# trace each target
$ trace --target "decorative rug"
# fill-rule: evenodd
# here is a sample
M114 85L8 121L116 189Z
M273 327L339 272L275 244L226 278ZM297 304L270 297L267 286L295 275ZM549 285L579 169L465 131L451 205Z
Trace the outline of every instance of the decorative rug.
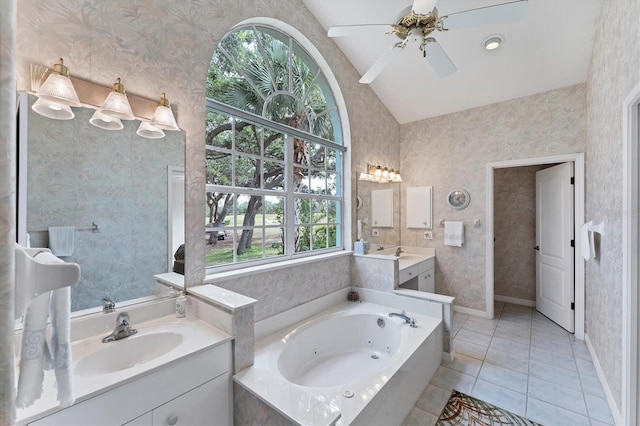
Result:
M478 399L455 390L454 389L436 424L438 426L496 426L500 425L537 426L542 426L542 425Z

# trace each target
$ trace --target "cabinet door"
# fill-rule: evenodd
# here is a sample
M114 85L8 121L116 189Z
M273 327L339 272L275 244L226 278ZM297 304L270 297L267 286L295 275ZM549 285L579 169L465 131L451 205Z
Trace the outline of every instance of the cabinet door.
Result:
M181 425L226 426L231 424L231 411L230 398L231 391L230 378L228 374L223 374L153 410L153 425Z
M153 419L152 412L150 411L124 424L123 426L152 426L153 422Z
M407 188L406 203L407 209L406 207L407 228L415 228L432 229L432 186L427 186L425 187L411 187Z
M431 293L435 293L435 278L434 269L430 269L419 274L418 286L418 290L427 292Z
M386 189L382 190L371 190L371 199L372 211L371 215L372 221L371 227L393 227L393 189Z

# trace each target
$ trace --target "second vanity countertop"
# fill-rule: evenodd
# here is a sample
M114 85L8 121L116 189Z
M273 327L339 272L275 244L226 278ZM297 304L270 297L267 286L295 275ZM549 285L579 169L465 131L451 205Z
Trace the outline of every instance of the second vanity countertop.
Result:
M358 255L354 254L354 256L361 256L375 258L379 259L398 260L398 266L399 270L406 269L425 261L435 258L435 248L429 248L401 246L402 252L399 257L394 255L398 247L399 246L392 246L380 251L370 250L368 254L364 255Z
M73 366L72 386L76 404L117 387L160 368L164 368L179 359L219 345L231 340L231 336L199 319L176 318L174 314L137 324L132 316L132 327L138 330L137 334L114 342L102 343L103 335L95 336L72 342ZM57 391L55 387L55 378L53 370L45 371L42 396L31 406L17 411L18 422L22 424L60 410L57 400ZM180 340L163 353L154 353L161 342L152 339L165 340L169 339ZM16 365L16 379L20 369Z

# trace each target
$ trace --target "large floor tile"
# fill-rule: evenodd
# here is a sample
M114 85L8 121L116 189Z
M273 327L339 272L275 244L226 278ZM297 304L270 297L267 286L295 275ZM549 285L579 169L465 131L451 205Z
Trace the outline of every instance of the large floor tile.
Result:
M522 394L527 394L527 386L528 378L526 374L524 374L485 362L482 367L478 378L483 380Z
M579 376L577 372L573 370L568 370L563 368L537 362L532 360L530 361L529 374L530 376L560 385L577 391L581 391L581 384Z
M476 383L471 394L473 396L481 400L499 407L521 416L525 416L526 410L526 397L525 395L480 379Z
M561 353L557 353L536 347L531 346L530 357L531 360L546 364L563 368L568 370L577 371L576 361L571 354Z
M527 345L498 337L494 336L489 347L496 350L509 353L525 358L529 358L529 345Z
M469 394L475 384L476 378L442 366L440 366L432 378L430 383L446 390L457 390L461 392Z
M606 395L603 389L601 382L597 376L585 375L579 375L582 386L583 392L587 394L595 396L599 398L606 398Z
M512 370L524 374L528 374L529 370L529 362L527 358L500 351L493 349L489 349L486 354L485 359L485 363L490 363L494 365Z
M462 328L463 330L467 330L472 332L481 334L489 336L493 336L497 323L494 324L480 321L476 321L471 319L471 318L465 322Z
M479 345L455 338L453 344L455 354L462 354L479 360L483 360L487 351L487 346Z
M429 384L417 401L416 406L421 409L436 416L437 417L441 413L449 398L452 391Z
M414 407L402 424L404 426L434 426L438 419L438 416L435 416L419 408Z
M578 390L573 390L558 384L539 379L535 377L530 377L529 381L528 396L576 413L587 416L587 412L582 392Z
M482 361L478 359L461 354L455 354L454 360L452 362L444 364L443 365L451 369L476 377L478 374L482 365Z
M613 425L614 424L614 420L611 414L607 401L603 399L587 394L585 396L585 400L589 417L605 423Z
M580 375L586 375L590 376L597 377L597 372L594 365L592 361L579 358L575 358L577 368Z
M576 413L530 397L527 400L527 411L526 418L544 425L555 426L589 426L590 424L588 417L580 415Z
M483 346L489 346L490 342L491 342L492 336L465 329L466 325L456 334L456 339L461 340L467 341L467 342Z
M512 328L498 326L494 333L494 337L498 337L509 340L528 345L530 344L530 336L527 330L517 329L519 328Z

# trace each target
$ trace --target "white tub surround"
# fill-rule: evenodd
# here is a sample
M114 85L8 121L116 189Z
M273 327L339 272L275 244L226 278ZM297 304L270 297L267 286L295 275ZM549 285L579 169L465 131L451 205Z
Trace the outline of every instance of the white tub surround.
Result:
M252 365L254 354L254 308L257 300L211 284L191 287L187 290L195 299L188 307L192 307L192 315L203 318L215 326L225 331L233 336L233 371L236 373Z
M298 424L328 425L333 424L400 424L411 409L440 363L442 348L442 330L439 307L433 309L434 316L418 314L407 309L407 315L416 319L418 327L413 328L400 317L389 318L389 312L399 312L398 308L365 302L358 303L344 302L305 321L296 327L279 331L257 342L254 365L234 376L234 381L288 420ZM394 300L397 305L409 300L392 295L375 292L381 299Z
M231 341L230 335L197 319L176 318L174 314L144 322L139 321L131 310L131 327L139 330L135 335L116 341L102 344L102 339L113 330L114 322L106 333L102 332L80 340L72 341L73 369L72 383L76 403L70 407L61 410L56 399L53 372L45 372L43 396L28 408L18 410L18 424L28 424L41 419L37 424L81 424L88 421L79 414L96 409L94 400L104 394L106 407L113 398L120 401L122 410L111 412L105 408L102 416L96 413L91 423L100 424L124 423L178 396L169 385L168 390L148 388L147 375L162 374L173 371L174 367L168 368L185 359L191 359L204 351L212 349ZM181 393L188 391L190 385L197 386L203 383L181 383L176 385L178 390L185 386ZM145 394L132 397L127 389L134 389ZM85 323L77 333L89 331L97 326L88 327ZM141 405L121 403L127 400L138 401ZM211 378L223 373L218 371Z

